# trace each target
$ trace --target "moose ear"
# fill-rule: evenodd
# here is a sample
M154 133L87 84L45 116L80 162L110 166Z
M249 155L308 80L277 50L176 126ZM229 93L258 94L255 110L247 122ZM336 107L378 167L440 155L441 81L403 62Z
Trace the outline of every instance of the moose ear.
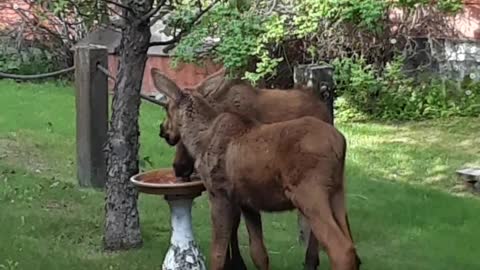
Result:
M160 92L172 100L179 100L180 96L181 96L181 91L180 89L175 82L170 79L160 71L160 70L156 68L152 68L151 70L151 74L154 84L155 88Z
M216 93L224 82L225 80L225 76L226 70L227 69L223 68L208 76L205 80L195 87L200 94L205 97L209 96Z

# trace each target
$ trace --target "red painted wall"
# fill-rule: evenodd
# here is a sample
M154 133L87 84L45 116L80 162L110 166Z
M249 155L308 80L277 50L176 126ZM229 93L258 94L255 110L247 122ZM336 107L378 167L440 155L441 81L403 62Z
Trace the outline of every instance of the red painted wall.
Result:
M480 0L464 0L465 6L463 12L455 17L454 22L455 28L459 31L468 39L480 40Z
M44 28L54 32L60 31L63 27L63 22L59 21L56 16L46 11L34 1L18 0L0 0L0 31L21 30L24 39L29 40L39 40L43 41L47 40L51 37L38 31L38 28ZM30 24L24 24L24 17L27 17ZM36 11L40 9L43 10L40 17ZM73 31L71 34L76 35Z
M447 17L447 20L453 28L455 30L456 34L460 40L480 40L480 0L464 0L464 9L455 16L451 16ZM402 20L402 11L399 9L394 9L390 11L389 17L392 22L396 22ZM440 35L444 34L446 36L439 36L442 38L452 38L449 33L441 33ZM395 26L392 28L395 29Z
M193 64L181 64L175 70L170 66L171 58L163 56L149 56L146 65L142 85L142 93L147 94L153 94L157 93L154 86L152 78L150 74L152 68L157 68L159 69L170 78L176 82L181 88L190 87L199 83L209 75L220 69L223 66L209 62L203 65L205 66L200 66ZM109 70L112 75L116 77L118 66L118 56L114 55L109 55ZM112 91L114 86L114 80L109 80L109 90Z

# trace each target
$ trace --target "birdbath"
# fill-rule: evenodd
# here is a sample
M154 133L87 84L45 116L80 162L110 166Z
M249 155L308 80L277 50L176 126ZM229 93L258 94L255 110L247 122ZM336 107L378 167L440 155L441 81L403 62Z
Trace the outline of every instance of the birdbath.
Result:
M195 240L192 228L192 217L191 212L193 200L202 194L205 189L203 182L199 179L192 179L192 181L185 182L177 181L172 169L161 169L140 173L134 176L129 180L138 188L139 192L157 195L163 195L170 208L172 231L169 248L163 262L162 270L207 270L204 257L201 253Z

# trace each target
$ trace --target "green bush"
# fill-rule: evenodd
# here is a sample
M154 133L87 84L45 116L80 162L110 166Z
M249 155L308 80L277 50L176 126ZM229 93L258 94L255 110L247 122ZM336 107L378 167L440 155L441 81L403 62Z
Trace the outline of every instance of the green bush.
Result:
M38 49L40 48L30 47L19 49L5 45L0 47L0 69L2 72L16 74L27 74L25 75L43 73L52 71L55 67L54 60L51 54L44 50Z
M337 85L337 96L336 109L337 117L344 120L364 120L368 118L372 119L393 120L416 120L454 116L480 116L480 83L468 78L462 83L448 80L432 75L429 79L419 81L407 76L403 71L403 59L399 57L388 63L385 68L381 71L368 64L360 57L338 59L333 62L335 69L335 78Z
M219 4L204 16L202 20L190 34L181 40L174 52L174 66L180 62L196 62L203 59L198 55L204 51L203 45L207 37L216 37L222 40L219 44L213 47L207 54L217 62L220 62L232 72L240 70L248 66L251 56L255 53L259 43L258 38L266 32L261 26L264 24L261 17L257 16L252 12L240 12L236 9L230 8L229 4ZM173 14L171 25L183 25L187 24L191 17L189 12L180 10Z

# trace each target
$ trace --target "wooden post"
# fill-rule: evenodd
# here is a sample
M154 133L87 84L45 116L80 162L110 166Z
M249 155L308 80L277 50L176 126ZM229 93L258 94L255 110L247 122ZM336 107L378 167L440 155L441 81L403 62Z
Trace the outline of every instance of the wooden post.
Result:
M108 122L108 79L106 75L97 69L97 63L108 68L107 52L107 48L103 46L83 45L75 48L75 76L76 98L76 126L77 176L80 187L87 187L104 188L106 180L106 159L103 150L107 138Z
M335 86L333 78L333 68L328 65L320 65L312 64L310 65L299 65L294 68L294 81L296 85L302 85L312 87L317 95L324 101L329 109L333 125L334 113L334 88Z
M310 65L299 65L294 68L294 81L295 85L300 85L310 87L312 87L317 96L325 102L329 110L331 118L331 124L334 125L334 88L335 86L333 78L333 67L326 65L319 65L314 64ZM308 244L310 233L310 228L303 216L299 213L297 218L299 229L299 240L306 245Z

